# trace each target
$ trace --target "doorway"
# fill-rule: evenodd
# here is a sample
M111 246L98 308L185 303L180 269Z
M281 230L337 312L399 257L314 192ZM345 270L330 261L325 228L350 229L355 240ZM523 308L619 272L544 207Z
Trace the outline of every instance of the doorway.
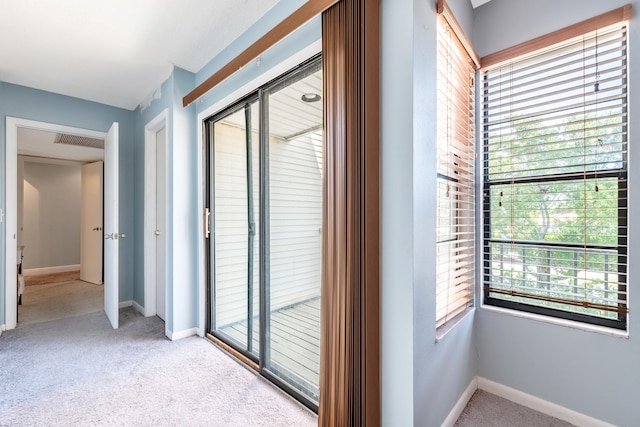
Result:
M166 226L167 212L166 194L167 190L167 159L168 109L164 111L149 122L145 127L145 183L144 216L144 315L149 316L157 315L164 321L166 316L166 296L167 238Z
M17 325L17 295L16 288L11 284L16 283L17 272L18 222L18 154L31 156L59 158L65 158L83 162L94 160L96 156L102 158L102 149L84 150L88 158L78 158L74 152L76 148L73 143L66 144L62 142L48 147L40 146L35 142L18 147L18 136L20 132L27 130L35 132L60 134L83 140L102 140L110 147L107 151L111 152L112 156L114 151L117 159L117 122L113 125L111 130L107 133L88 130L35 121L6 117L6 200L8 209L6 213L5 282L6 286L5 293L5 329L14 329ZM106 311L113 326L117 328L117 281L113 277L109 282L109 286L105 286L105 297L110 290L110 306L115 294L116 310ZM115 197L106 203L109 218L115 216L113 206L117 201ZM109 247L105 253L106 257L117 260L117 247L114 257L114 247ZM107 169L117 170L117 160L112 159L108 164ZM113 188L115 182L111 179L107 188ZM98 230L98 235L102 237L102 230ZM102 228L100 224L96 224L95 228ZM118 195L117 190L113 194ZM107 299L105 298L105 310Z
M17 206L19 283L18 326L49 321L102 310L103 305L102 212L102 160L91 161L102 157L102 149L93 149L88 155L89 161L52 158L48 150L63 134L38 130L19 128L18 133L18 201ZM37 151L28 149L41 144L40 155L36 156Z

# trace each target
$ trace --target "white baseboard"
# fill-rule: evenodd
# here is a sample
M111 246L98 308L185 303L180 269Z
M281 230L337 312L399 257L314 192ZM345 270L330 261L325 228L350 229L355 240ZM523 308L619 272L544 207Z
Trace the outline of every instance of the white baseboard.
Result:
M171 331L167 329L167 337L172 341L176 340L197 334L197 328L195 327L193 328L192 328L176 332Z
M132 303L134 310L135 310L144 316L144 308L138 303L134 300Z
M478 388L524 406L557 418L572 424L587 427L614 427L613 425L567 408L526 393L498 383L494 382L482 377L476 377Z
M447 417L442 424L442 427L453 427L455 423L462 413L474 393L478 388L477 377L474 377L457 402Z
M47 274L75 271L80 270L80 264L76 264L74 265L68 265L48 267L36 268L27 269L23 269L23 276L29 276Z
M119 302L119 308L123 308L130 307L133 305L133 301L131 300L127 300L129 301L123 301Z

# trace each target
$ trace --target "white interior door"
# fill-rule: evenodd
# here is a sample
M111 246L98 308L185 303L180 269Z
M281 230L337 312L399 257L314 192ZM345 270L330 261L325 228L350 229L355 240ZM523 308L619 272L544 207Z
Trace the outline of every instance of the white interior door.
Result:
M156 133L156 204L155 208L156 214L156 228L155 232L156 238L156 306L157 316L165 321L166 299L166 268L165 254L166 252L166 220L165 216L166 206L166 182L165 178L166 168L166 128L163 128Z
M103 177L103 161L82 165L81 202L81 223L80 280L96 284L102 284L103 236L103 211L102 207Z
M119 128L118 123L114 122L107 134L105 141L104 188L105 205L104 216L104 239L104 309L114 329L118 329L119 301L118 282L119 270L119 239L125 236L119 232L119 196L118 187L119 183L118 176L118 140Z

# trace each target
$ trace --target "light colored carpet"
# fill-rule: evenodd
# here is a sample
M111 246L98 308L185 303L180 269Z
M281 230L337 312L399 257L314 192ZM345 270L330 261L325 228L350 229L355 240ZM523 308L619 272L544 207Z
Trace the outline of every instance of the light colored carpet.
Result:
M536 411L487 392L482 390L477 390L472 397L457 421L454 426L461 427L572 427L573 425L569 423Z
M18 306L18 328L32 324L81 315L103 310L103 285L97 285L77 280L68 282L26 287L22 299L22 305Z
M172 342L164 338L164 324L158 317L144 318L130 307L120 312L120 329L113 330L103 312L31 325L5 332L0 337L0 426L85 426L90 425L181 426L317 426L317 416L202 338L192 337Z
M80 279L80 270L64 272L45 274L28 276L24 276L25 280L25 286L31 286L66 282Z

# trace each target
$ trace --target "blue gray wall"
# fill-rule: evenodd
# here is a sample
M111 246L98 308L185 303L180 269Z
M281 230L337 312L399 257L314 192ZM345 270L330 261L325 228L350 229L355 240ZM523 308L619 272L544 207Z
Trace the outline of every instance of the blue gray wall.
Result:
M0 165L4 165L0 174L0 207L6 213L6 177L4 173L6 138L5 128L7 116L87 129L106 132L113 122L119 122L120 202L120 231L129 234L133 231L134 210L133 206L134 194L133 188L130 184L133 179L133 145L134 117L131 111L26 87L0 82ZM122 239L120 243L120 255L119 292L121 301L133 300L134 239ZM5 293L4 273L5 263L5 222L0 227L0 265L2 269L0 273L0 325L5 323L4 303Z
M168 310L173 320L172 330L176 332L197 327L198 316L198 284L199 270L198 244L204 236L198 235L198 224L202 224L203 212L198 212L198 184L202 178L198 174L198 152L203 145L196 140L196 125L195 106L183 107L182 98L194 88L194 74L179 68L174 68L173 77L173 96L172 141L166 154L169 162L168 175L171 188L167 197L171 210L169 218L173 225L168 243L171 253L168 276L172 278L173 286L169 289L168 300L174 303Z
M463 319L446 335L437 341L435 326L435 305L436 213L433 207L436 203L436 24L435 3L418 0L382 0L381 88L382 184L382 294L382 419L385 426L405 425L440 426L477 373L477 361L474 337L474 312ZM450 2L462 25L472 25L471 6L465 0Z
M630 220L629 239L630 243L628 276L630 297L629 338L623 338L548 323L480 309L476 314L476 329L480 364L478 374L483 377L613 424L623 426L636 426L640 417L640 334L640 318L634 311L640 256L633 246L634 242L640 242L640 231L634 222ZM494 0L476 10L475 16L473 42L481 56L597 15L628 3L633 3L633 17L630 25L628 47L628 71L632 77L640 71L640 24L636 21L640 10L640 0L540 0L533 2L526 0ZM633 141L640 132L637 122L633 120L640 108L640 94L636 76L629 79L629 196L629 216L634 219L639 207L640 168L635 165L637 147Z

